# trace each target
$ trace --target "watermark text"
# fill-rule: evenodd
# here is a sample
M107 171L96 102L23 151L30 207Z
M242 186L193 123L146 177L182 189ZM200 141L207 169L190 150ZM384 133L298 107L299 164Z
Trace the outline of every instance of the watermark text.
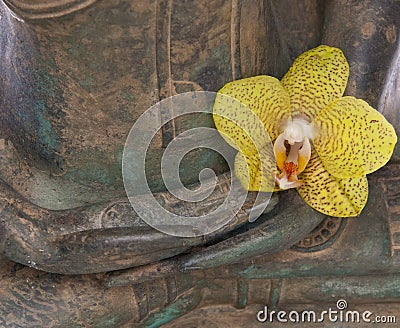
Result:
M396 323L396 316L392 315L376 315L372 312L368 310L363 311L353 310L348 310L347 300L341 299L336 302L336 307L318 312L311 310L295 311L271 310L266 306L257 313L257 320L260 322L282 322L301 323L334 322L357 323L363 322L370 323Z

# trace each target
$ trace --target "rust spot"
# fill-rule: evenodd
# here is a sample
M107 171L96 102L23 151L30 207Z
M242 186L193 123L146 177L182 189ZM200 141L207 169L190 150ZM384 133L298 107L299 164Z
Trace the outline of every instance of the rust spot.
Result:
M395 43L397 39L397 33L395 25L391 25L386 29L385 34L386 38L389 43Z
M373 35L374 35L376 31L376 27L374 23L370 22L366 22L361 28L361 32L364 38L368 39L369 38Z

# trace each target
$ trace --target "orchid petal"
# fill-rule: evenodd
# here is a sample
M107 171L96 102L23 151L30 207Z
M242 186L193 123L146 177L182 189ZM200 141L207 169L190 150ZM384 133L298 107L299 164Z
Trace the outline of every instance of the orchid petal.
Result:
M257 154L262 148L271 143L271 140L267 131L258 116L246 105L240 102L236 99L226 95L218 93L215 100L213 111L213 118L218 131L228 144L234 148L247 155Z
M276 164L271 144L266 147L262 148L260 152L249 156L247 156L240 152L236 156L234 165L235 171L235 175L241 183L244 189L251 191L255 191L270 192L274 191L275 182Z
M283 85L288 92L290 97L292 116L304 116L311 121L316 115L321 110L334 100L342 96L346 86L349 74L349 67L346 59L340 49L322 45L302 54L297 58L281 81Z
M361 177L375 171L387 163L392 155L397 138L394 128L387 121L383 115L368 105L365 101L351 97L344 97L332 103L320 112L314 120L314 124L319 131L318 135L313 141L314 146L324 166L329 173L334 176L341 179L353 177Z
M355 178L341 179L337 179L328 173L315 151L313 151L311 158L307 167L301 176L303 183L297 190L302 198L313 208L327 215L337 217L348 217L357 216L361 212L365 205L368 197L368 182L365 176Z
M225 85L218 93L232 97L250 108L260 119L267 130L272 140L275 140L279 134L281 122L290 118L290 109L289 96L278 79L270 76L258 76L247 78L231 82ZM226 106L223 100L221 103L219 97L217 96L213 111L220 116L214 116L214 121L216 126L219 131L225 133L236 140L239 127L234 124L227 119L235 115L237 116L244 115L244 117L239 118L240 126L251 132L249 133L255 140L260 133L254 129L252 120L246 121L246 113L239 112L230 106Z

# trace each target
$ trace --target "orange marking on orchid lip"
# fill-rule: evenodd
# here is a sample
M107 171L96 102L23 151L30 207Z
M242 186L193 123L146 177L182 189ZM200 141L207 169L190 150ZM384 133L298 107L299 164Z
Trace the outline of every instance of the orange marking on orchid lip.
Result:
M295 163L291 162L286 162L285 164L285 168L282 172L281 174L281 178L285 176L286 176L287 181L291 182L295 182L298 181L297 174L297 166Z
M286 162L285 165L285 170L288 176L290 176L294 173L296 173L297 169L297 165L295 163L291 162Z
M296 164L292 162L286 162L285 165L285 170L283 171L284 175L286 175L288 181L293 182L298 181L297 173L298 175L297 168L298 168Z

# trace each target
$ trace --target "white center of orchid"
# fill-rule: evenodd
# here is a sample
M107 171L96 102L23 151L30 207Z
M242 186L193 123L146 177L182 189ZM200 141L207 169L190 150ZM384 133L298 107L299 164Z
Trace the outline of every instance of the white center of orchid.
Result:
M314 135L314 130L310 123L305 120L301 118L296 118L287 121L284 125L284 129L283 136L286 141L292 146L295 142L303 142L305 138L313 139Z
M315 138L315 131L312 125L302 118L294 118L287 121L283 126L283 133L279 135L274 144L274 150L278 168L281 172L276 177L276 183L280 189L285 189L300 187L303 181L298 180L298 176L305 168L311 156L311 146L309 140Z

